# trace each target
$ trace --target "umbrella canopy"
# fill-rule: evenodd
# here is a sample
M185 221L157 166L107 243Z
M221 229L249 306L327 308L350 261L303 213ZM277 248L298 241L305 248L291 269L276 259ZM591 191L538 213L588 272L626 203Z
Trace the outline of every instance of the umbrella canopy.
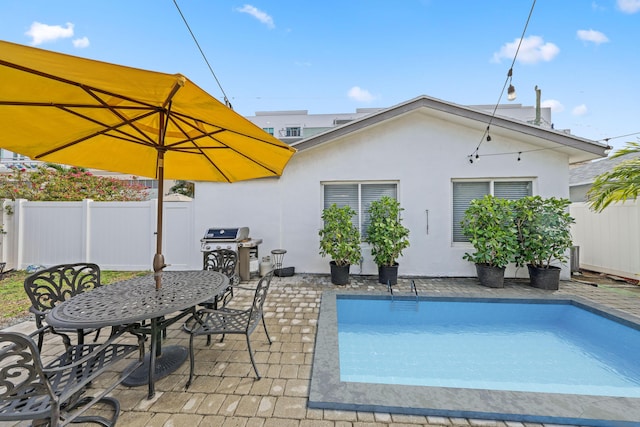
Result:
M0 41L0 143L0 147L37 160L124 173L159 179L157 249L153 264L160 284L160 270L165 266L162 254L162 179L173 179L230 182L259 178L280 176L295 150L267 133L223 104L180 74L166 74L97 61Z

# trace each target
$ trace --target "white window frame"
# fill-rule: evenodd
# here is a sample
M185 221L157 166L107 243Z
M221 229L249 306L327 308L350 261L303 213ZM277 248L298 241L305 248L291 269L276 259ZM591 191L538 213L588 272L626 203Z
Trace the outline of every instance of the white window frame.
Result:
M288 126L286 127L285 128L285 137L301 137L302 135L302 130L301 126Z
M366 204L366 200L363 200L363 186L373 185L384 186L389 186L389 188L381 192L382 195L388 195L392 196L397 200L399 200L399 181L321 181L322 190L321 211L330 205L332 201L327 201L325 190L327 186L338 186L342 185L357 186L357 199L356 206L346 203L340 204L339 202L337 206L343 206L348 204L356 211L356 215L353 219L354 225L356 225L360 231L361 237L363 240L366 235L366 211L368 208L368 204Z
M469 240L456 240L456 225L461 219L457 219L455 216L455 211L454 207L455 197L454 191L456 183L489 183L489 194L493 195L495 194L494 185L497 182L526 182L530 183L530 195L536 195L536 180L532 177L509 177L507 178L485 178L463 179L453 179L451 182L451 201L450 205L451 209L451 215L450 217L452 221L450 229L452 246L470 246Z

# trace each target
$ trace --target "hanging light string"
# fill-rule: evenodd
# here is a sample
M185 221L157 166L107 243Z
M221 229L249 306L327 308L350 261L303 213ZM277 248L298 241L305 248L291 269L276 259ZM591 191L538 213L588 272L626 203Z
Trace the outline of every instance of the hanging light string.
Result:
M508 84L509 84L509 90L511 93L511 84L513 69L529 23L537 0L533 0L532 5L523 29L519 42L506 78L498 99L495 105L487 126L474 152L468 156L470 163L473 163L474 158L477 159L480 157L478 153L482 143L486 140L491 142L490 127L495 116L495 115Z
M185 17L181 11L178 5L176 0L172 0L177 9L185 24L195 43L206 63L210 71L223 94L225 105L229 108L233 110L233 108L226 94L212 68L206 56L200 46Z
M631 133L623 135L612 137L605 138L598 140L598 142L602 141L603 142L608 142L613 139L623 138L629 136L637 135L640 134L640 132L633 132L635 133Z
M517 161L521 161L522 155L522 154L541 151L552 150L555 148L540 148L538 149L522 150L509 152L493 153L487 154L483 154L483 157L497 156L510 155L517 155Z

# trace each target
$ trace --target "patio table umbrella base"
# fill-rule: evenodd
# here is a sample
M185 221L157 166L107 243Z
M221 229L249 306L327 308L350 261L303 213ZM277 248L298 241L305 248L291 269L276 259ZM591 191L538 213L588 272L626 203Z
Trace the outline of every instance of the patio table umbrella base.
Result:
M188 350L185 346L167 346L162 348L162 354L155 359L155 371L154 378L156 381L176 371L186 360L188 356ZM121 384L130 387L135 387L149 384L150 353L146 353L143 364L131 373Z

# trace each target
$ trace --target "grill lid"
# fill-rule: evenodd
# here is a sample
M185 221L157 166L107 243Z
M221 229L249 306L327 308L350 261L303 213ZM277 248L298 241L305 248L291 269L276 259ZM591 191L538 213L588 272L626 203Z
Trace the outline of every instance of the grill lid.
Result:
M246 240L249 235L249 227L240 227L236 228L210 228L206 231L205 235L202 240L205 241L239 241Z

